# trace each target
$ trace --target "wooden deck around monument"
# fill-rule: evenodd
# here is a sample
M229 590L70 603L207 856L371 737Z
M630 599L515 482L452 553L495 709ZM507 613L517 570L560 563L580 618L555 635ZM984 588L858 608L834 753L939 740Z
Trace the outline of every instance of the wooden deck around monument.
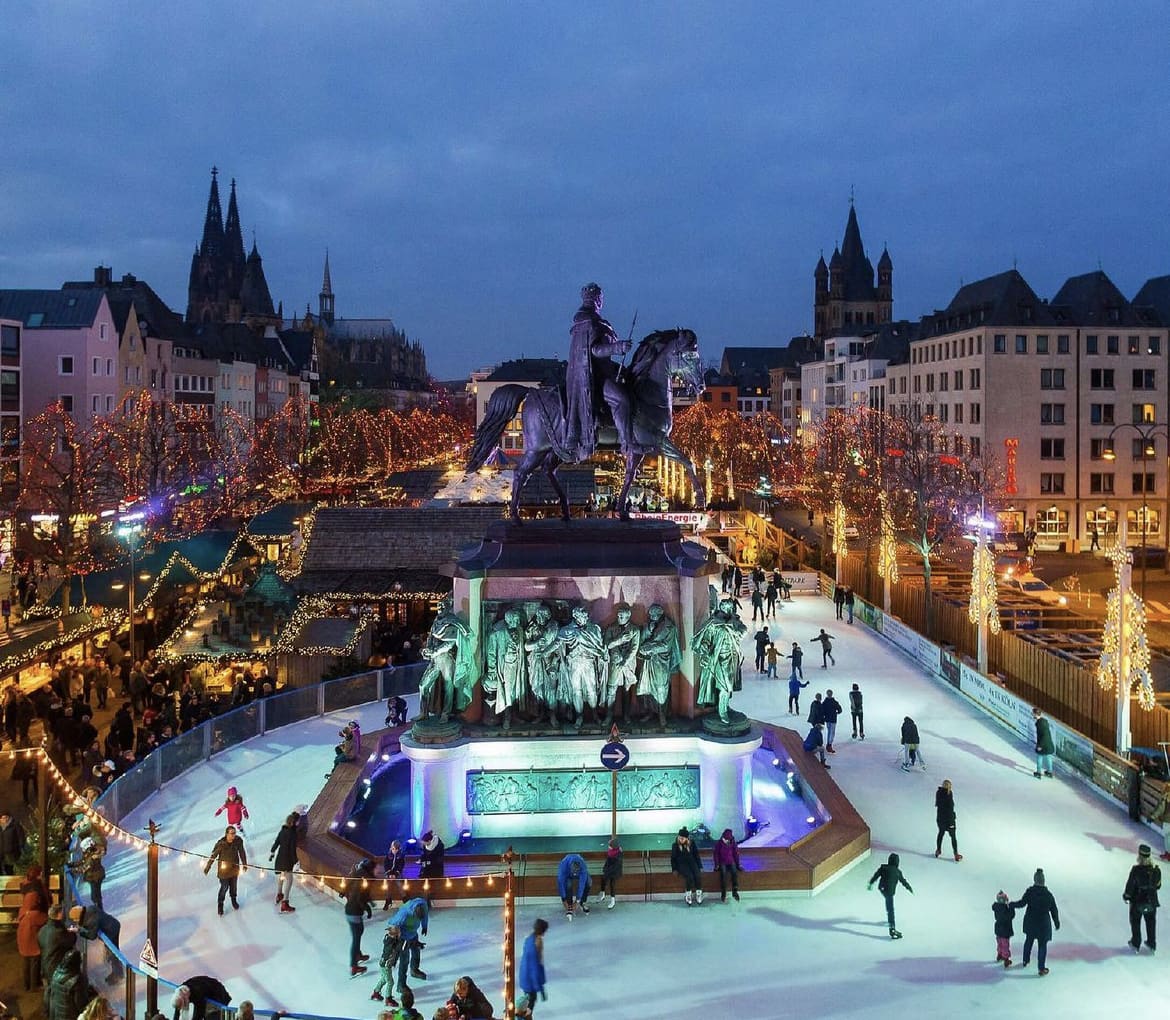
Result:
M741 846L740 890L744 892L782 891L812 895L836 874L869 852L871 830L816 758L804 752L800 734L788 729L765 725L763 747L795 764L805 787L814 793L830 819L789 847ZM309 875L347 876L356 860L368 854L330 828L341 812L348 812L367 767L370 747L379 753L397 753L401 728L363 735L364 761L338 766L309 810L308 826L299 846L300 867ZM445 876L425 883L410 875L392 891L395 898L425 893L438 900L492 899L500 896L503 882L466 881L477 876L502 874L504 867L498 855L447 854ZM626 853L618 893L624 897L637 896L647 900L680 894L681 880L670 871L670 854L668 849ZM517 898L557 898L556 873L562 854L558 853L518 853L513 862ZM604 856L603 852L583 852L598 892ZM705 871L704 886L708 893L718 888L717 877L711 873L711 848L702 848ZM382 896L383 882L374 884L374 897ZM417 870L411 861L408 872Z

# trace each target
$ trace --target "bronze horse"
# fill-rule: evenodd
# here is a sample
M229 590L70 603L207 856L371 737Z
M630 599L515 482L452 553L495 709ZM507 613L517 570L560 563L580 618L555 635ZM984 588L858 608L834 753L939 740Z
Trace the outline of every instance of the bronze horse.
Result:
M623 370L622 381L629 393L632 418L632 439L628 446L618 444L617 430L610 425L599 427L595 442L597 447L620 448L625 461L624 478L617 504L622 518L628 520L627 497L637 468L646 454L662 455L682 465L694 490L698 507L706 502L693 462L669 440L672 424L672 382L677 378L697 395L705 389L695 333L682 328L651 333L639 343L627 368ZM518 521L519 496L528 478L538 466L543 466L558 497L564 520L570 519L569 501L555 473L560 464L575 460L575 454L565 449L565 401L561 388L507 384L493 392L469 453L466 471L471 472L482 466L498 445L505 426L520 412L525 451L514 473L510 503L510 518Z

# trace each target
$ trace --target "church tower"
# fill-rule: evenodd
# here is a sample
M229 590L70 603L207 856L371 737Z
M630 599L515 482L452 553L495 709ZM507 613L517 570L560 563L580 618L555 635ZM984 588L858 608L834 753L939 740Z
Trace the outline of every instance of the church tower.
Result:
M331 279L329 257L327 249L325 259L322 288L319 294L319 319L327 327L333 326L335 317L334 308L334 296L331 285Z
M865 252L855 208L851 199L844 236L840 247L835 249L827 268L821 256L814 271L814 335L819 341L828 336L851 333L892 321L892 260L887 250L883 250L875 280L875 271Z

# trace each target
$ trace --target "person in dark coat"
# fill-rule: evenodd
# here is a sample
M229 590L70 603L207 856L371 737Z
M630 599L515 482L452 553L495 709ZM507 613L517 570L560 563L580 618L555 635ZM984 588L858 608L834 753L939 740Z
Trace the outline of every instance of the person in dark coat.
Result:
M797 678L796 669L795 665L788 681L789 694L788 701L788 708L789 714L800 715L799 699L800 695L800 690L805 687L809 686L809 682L803 682ZM799 656L799 647L794 645L794 654Z
M822 728L824 724L818 720L810 729L803 742L804 751L817 754L822 765L827 769L831 768L825 759L824 742Z
M755 662L757 673L765 673L766 650L771 638L767 627L765 626L756 632L754 636L755 646Z
M920 738L916 724L911 717L905 716L901 728L901 742L904 754L901 768L905 771L911 770L916 764L925 772L926 764L919 749Z
M823 710L823 696L818 692L814 697L807 719L808 723L813 726L824 723L825 720Z
M205 1020L208 1002L214 1002L224 1006L230 1005L232 998L220 981L205 975L198 975L187 979L183 983L175 992L172 1001L173 1011L173 1020L180 1020L180 1015L189 1003L192 1009L191 1020Z
M886 864L880 865L869 881L866 888L871 889L876 882L884 898L889 928L890 939L902 939L902 933L896 928L894 904L894 897L899 884L903 885L912 895L914 891L900 870L900 856L896 853L890 853Z
M1012 908L1025 907L1025 912L1022 927L1025 937L1022 965L1028 967L1033 943L1037 944L1037 955L1038 973L1043 976L1049 973L1046 963L1047 944L1051 940L1054 928L1059 931L1060 925L1057 905L1051 892L1046 888L1044 870L1036 869L1032 884L1020 899L1011 903Z
M448 1007L455 1007L453 1016L461 1020L491 1020L494 1014L493 1007L484 994L469 976L462 976L455 982L452 994L447 1001Z
M97 993L82 972L81 953L76 949L68 950L51 978L45 985L44 998L44 1014L47 1020L76 1020L89 1002Z
M852 738L864 740L864 719L863 694L857 683L853 683L849 695L850 710L852 725Z
M687 905L703 903L702 876L702 862L699 849L685 826L679 830L676 840L671 846L671 871L679 874L683 881L685 890L684 898Z
M851 587L847 587L844 596L844 603L848 624L854 623L855 593Z
M740 861L739 849L731 829L727 828L723 832L719 841L715 843L713 854L713 866L720 876L721 903L727 901L727 880L730 876L733 899L739 901L738 875L742 868Z
M1008 895L1002 890L997 893L996 899L992 906L994 918L994 932L996 939L997 955L996 960L1003 963L1005 969L1011 966L1011 948L1010 941L1014 933L1013 922L1016 910L1010 904Z
M295 912L295 908L288 902L294 879L293 871L297 863L298 828L300 817L299 812L291 812L280 829L270 849L269 859L277 873L277 885L276 901L280 906L280 912Z
M78 905L71 908L69 912L70 921L77 926L77 931L80 938L96 942L103 937L115 948L119 948L121 924L118 919L103 909L93 905L86 907ZM122 979L124 972L121 962L116 955L109 953L110 971L106 978L107 983L112 984ZM88 960L94 958L87 955Z
M601 890L600 895L604 898L608 894L607 909L613 909L616 904L616 884L622 875L623 867L623 852L618 839L615 837L610 839L607 848L606 859L603 865L601 879Z
M834 698L832 690L828 689L821 705L822 718L826 725L826 751L830 753L836 753L833 746L837 721L843 709L840 703Z
M1129 917L1131 929L1131 937L1129 944L1135 953L1140 952L1142 921L1144 917L1146 932L1146 944L1152 953L1156 951L1156 911L1160 904L1158 894L1161 883L1160 868L1152 863L1152 848L1144 843L1139 846L1137 863L1131 868L1122 898L1129 906Z
M40 930L37 937L41 955L41 978L47 982L51 977L68 951L76 947L77 934L66 926L64 910L60 903L49 908L47 922Z
M1035 745L1036 765L1034 776L1039 779L1043 776L1053 778L1053 757L1055 753L1055 747L1048 718L1044 717L1039 708L1033 708L1036 731Z
M944 834L949 835L955 862L963 860L958 850L956 832L956 816L954 804L952 785L950 779L945 779L942 784L936 791L935 801L937 832L935 858L941 857L942 843Z
M17 873L17 863L24 851L25 836L22 826L9 812L0 813L0 874L8 875Z
M837 620L841 620L843 616L843 612L845 603L845 587L839 584L834 587L833 601L835 606L835 614Z
M351 935L349 956L351 976L356 976L366 972L367 968L363 964L370 958L361 952L361 941L366 917L372 918L372 905L367 883L374 878L374 862L367 858L363 858L355 865L351 877L344 884L339 893L345 900L344 911Z
M383 874L386 881L386 894L382 910L389 910L393 901L392 891L395 883L400 883L404 874L405 860L405 853L399 840L395 839L391 843L383 859ZM399 895L405 903L405 898L400 889Z
M229 893L233 909L239 910L237 894L238 879L239 873L247 871L247 858L244 841L237 836L235 826L228 825L225 831L225 836L217 841L203 868L204 874L208 874L213 863L218 861L217 874L220 884L217 902L218 915L223 916L225 898Z
M419 859L419 878L430 878L443 877L445 873L445 845L439 836L429 829L422 837L422 848Z

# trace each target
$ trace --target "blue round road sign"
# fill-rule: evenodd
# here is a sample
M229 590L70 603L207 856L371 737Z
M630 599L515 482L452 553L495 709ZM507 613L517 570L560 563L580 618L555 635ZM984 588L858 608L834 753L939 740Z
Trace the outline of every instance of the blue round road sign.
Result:
M607 742L601 750L600 758L602 764L605 768L615 771L621 770L629 762L630 756L628 749L621 742Z

